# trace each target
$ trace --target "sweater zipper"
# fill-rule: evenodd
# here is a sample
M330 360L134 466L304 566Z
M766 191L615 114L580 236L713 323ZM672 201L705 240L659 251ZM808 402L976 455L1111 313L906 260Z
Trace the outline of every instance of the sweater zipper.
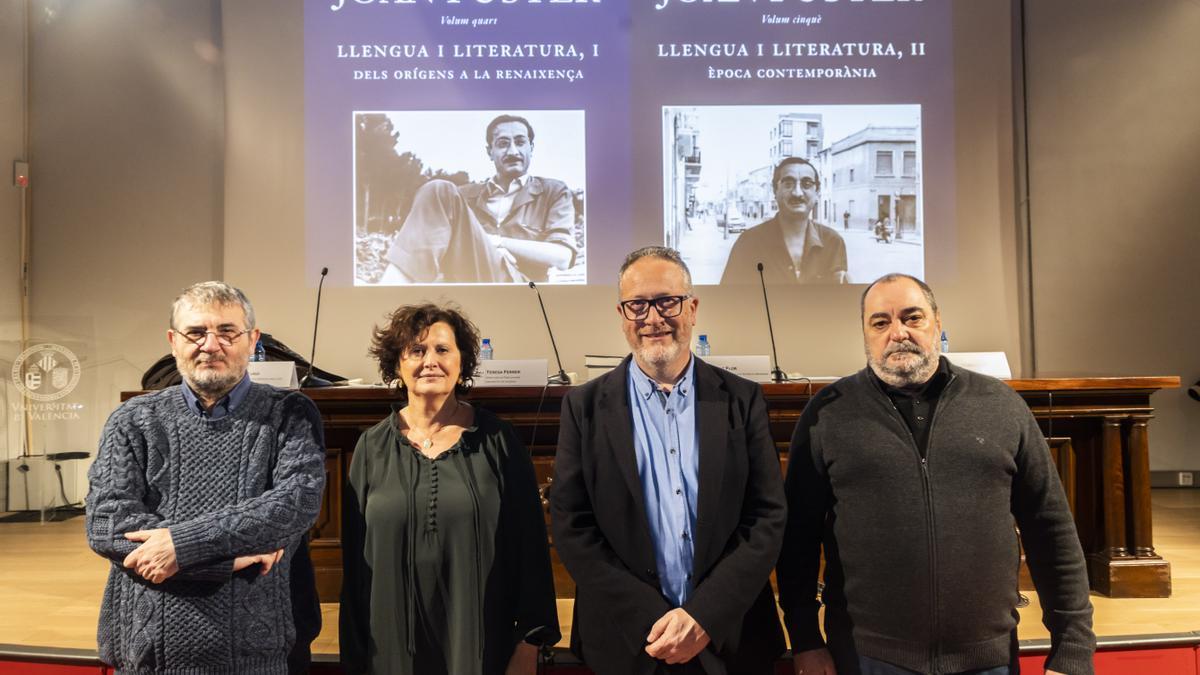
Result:
M930 632L929 663L932 675L939 675L940 669L937 663L938 651L937 629L939 622L937 583L937 554L932 496L932 489L928 466L928 454L933 445L933 432L939 412L946 401L945 397L956 376L951 372L939 398L939 403L930 419L926 455L922 456L912 432L899 411L889 397L885 395L901 425L909 434L910 443L919 461L928 522L927 531L927 542L930 564Z
M951 372L939 396L938 404L931 415L925 456L921 458L921 468L927 502L928 532L931 578L930 595L931 605L931 629L930 662L932 674L937 675L942 671L937 662L939 654L938 628L940 621L937 590L938 566L932 495L932 487L928 467L928 458L933 446L934 432L940 410L944 411L950 389L957 376ZM912 444L916 448L915 437Z
M937 628L939 619L938 615L937 590L937 553L934 532L934 512L932 502L932 491L928 467L927 457L921 457L920 462L928 523L927 530L927 541L930 564L930 601L931 615L930 620L931 638L929 659L932 673L936 675L940 672L937 663ZM930 429L932 432L932 419Z

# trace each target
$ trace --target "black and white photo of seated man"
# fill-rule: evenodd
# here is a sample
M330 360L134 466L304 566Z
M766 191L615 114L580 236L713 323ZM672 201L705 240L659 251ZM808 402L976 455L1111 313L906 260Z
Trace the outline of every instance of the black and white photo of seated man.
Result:
M848 284L846 245L841 235L833 229L816 222L815 217L821 189L821 179L815 166L802 157L789 157L780 161L773 171L772 188L779 211L776 215L741 234L730 252L721 283L759 283L757 264L762 263L765 282L779 284Z
M386 257L387 265L380 282L386 284L439 283L517 283L548 281L550 269L565 270L573 266L577 253L575 236L576 212L573 195L563 181L528 174L535 147L535 132L528 119L513 115L499 115L485 128L486 151L495 167L495 174L485 181L457 186L446 180L432 179L416 192L410 212L391 241Z

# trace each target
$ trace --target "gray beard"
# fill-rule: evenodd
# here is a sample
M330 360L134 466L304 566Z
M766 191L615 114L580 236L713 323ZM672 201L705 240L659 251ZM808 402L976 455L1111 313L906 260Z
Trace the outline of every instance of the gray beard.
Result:
M908 364L892 366L887 361L887 353L883 356L882 360L876 360L871 356L869 348L865 348L869 366L876 375L887 384L893 387L902 388L924 384L933 376L939 366L939 358L938 353L916 352L920 358Z
M679 355L681 347L680 343L676 341L672 341L669 345L647 347L643 347L636 350L636 354L640 362L660 368L667 366Z
M225 374L199 370L194 363L182 364L177 364L182 378L193 391L208 398L218 399L233 389L244 377L245 369L231 369Z

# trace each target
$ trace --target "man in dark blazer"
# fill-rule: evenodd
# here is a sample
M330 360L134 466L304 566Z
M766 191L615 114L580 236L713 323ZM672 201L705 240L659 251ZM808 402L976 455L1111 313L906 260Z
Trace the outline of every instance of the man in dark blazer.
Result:
M611 372L572 391L564 400L553 486L550 497L554 545L577 585L571 648L598 674L703 673L714 675L768 672L785 647L768 577L779 552L787 514L780 469L760 386L707 364L691 355L689 345L699 302L693 293L690 274L676 250L649 246L629 254L620 270L618 315L633 354Z

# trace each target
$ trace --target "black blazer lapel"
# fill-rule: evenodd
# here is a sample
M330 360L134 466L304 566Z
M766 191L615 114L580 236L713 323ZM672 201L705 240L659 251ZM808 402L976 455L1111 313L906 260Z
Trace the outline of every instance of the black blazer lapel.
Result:
M699 572L709 569L719 554L724 542L714 542L712 528L717 522L722 500L725 466L728 454L729 414L729 392L711 366L696 358L695 371L696 416L698 421L699 465L697 520L697 530L694 545L694 571Z
M644 524L645 536L650 537L641 481L638 472L628 389L628 370L632 365L632 357L628 357L608 376L599 394L598 406L600 411L597 421L604 433L610 453L619 468L635 506L642 515L640 522Z

